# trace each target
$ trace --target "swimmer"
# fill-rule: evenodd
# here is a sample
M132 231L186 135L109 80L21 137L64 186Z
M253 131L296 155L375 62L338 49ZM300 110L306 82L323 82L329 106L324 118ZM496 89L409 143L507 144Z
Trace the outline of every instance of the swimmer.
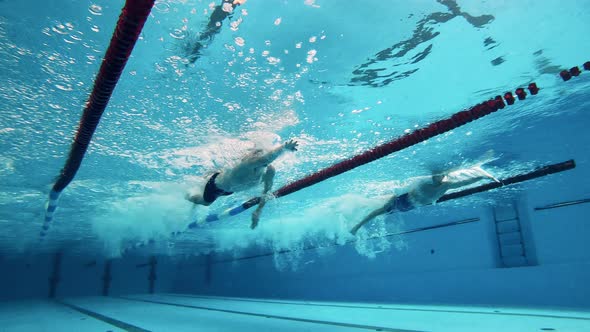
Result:
M262 149L258 149L244 157L237 165L229 169L216 172L209 177L202 193L193 194L186 194L185 198L189 201L195 204L207 206L211 205L218 197L230 195L235 192L247 190L262 182L264 183L263 191L260 202L257 208L252 215L251 229L255 229L258 224L261 212L268 199L268 194L272 188L275 172L275 168L270 164L286 151L297 151L298 142L290 140L280 146L272 150L265 153Z
M423 206L435 203L440 198L449 190L455 189L472 184L484 179L490 179L496 182L500 182L499 180L481 168L481 164L470 168L447 171L447 172L426 177L422 179L407 192L400 195L394 195L381 207L371 212L356 225L350 231L354 236L362 226L378 216L398 212L405 212Z
M214 36L221 31L222 22L227 18L231 18L234 9L238 6L244 4L247 0L222 0L221 5L215 6L204 31L198 35L198 40L191 44L190 43L186 46L190 63L194 63L201 55L201 49L207 46L211 41L212 43Z

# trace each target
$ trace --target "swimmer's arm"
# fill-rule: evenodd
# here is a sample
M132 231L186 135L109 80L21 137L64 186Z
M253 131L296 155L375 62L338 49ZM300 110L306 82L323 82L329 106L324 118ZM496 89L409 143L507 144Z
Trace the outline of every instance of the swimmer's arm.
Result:
M269 165L267 168L263 178L264 182L264 187L261 199L255 211L252 215L252 220L251 227L252 229L256 228L260 218L260 214L266 203L268 199L268 195L273 185L273 180L276 172L273 166Z
M443 181L443 184L447 190L452 189L456 189L465 186L470 185L484 179L489 179L495 182L501 183L498 179L488 172L480 168L472 168L470 173L471 178L468 178L458 181L447 180Z
M473 178L467 179L460 181L456 181L454 182L450 181L446 181L443 183L443 187L445 191L453 189L456 189L467 186L482 180L486 179L490 179L497 182L501 182L493 177L483 176L479 176Z
M354 235L355 235L362 226L370 221L376 217L386 213L389 205L389 203L382 207L375 210L374 210L370 213L360 222L351 229L350 233Z
M298 143L293 140L289 140L282 145L259 157L250 161L251 165L260 166L268 165L278 158L283 152L288 151L297 151Z

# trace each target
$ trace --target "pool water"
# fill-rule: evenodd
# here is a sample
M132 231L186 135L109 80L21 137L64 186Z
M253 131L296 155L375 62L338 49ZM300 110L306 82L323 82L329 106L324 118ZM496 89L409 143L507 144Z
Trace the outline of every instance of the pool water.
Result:
M0 1L0 253L1 324L9 330L31 331L40 312L65 326L80 319L80 330L181 330L193 325L198 314L205 330L313 329L368 329L388 331L462 331L477 323L477 330L583 331L588 328L589 289L585 281L590 274L588 204L588 86L589 10L583 1L569 3L439 0L400 1L250 0L233 6L223 1L156 0L73 181L62 191L46 235L40 236L50 190L65 163L84 108L125 1ZM262 194L262 185L219 198L210 207L192 205L184 196L197 192L212 173L232 167L253 149L270 150L291 139L299 142L298 151L283 153L275 162L274 190L488 100L525 87L526 98L486 116L293 193L268 201L256 230L249 229L254 208L211 222L211 218ZM349 229L394 194L399 194L430 174L479 164L498 179L506 179L574 159L575 168L405 212L378 217L352 236ZM582 73L565 82L559 73L578 65ZM533 81L540 88L537 95L526 89ZM141 312L159 313L161 319L142 317Z

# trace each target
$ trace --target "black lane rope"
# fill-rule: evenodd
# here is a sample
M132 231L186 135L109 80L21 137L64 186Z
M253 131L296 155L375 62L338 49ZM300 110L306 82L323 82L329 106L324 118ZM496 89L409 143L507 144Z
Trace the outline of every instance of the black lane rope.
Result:
M46 235L58 204L58 199L61 193L72 180L76 174L79 168L103 113L106 108L115 87L154 4L155 0L127 0L121 13L99 71L95 79L93 88L82 114L79 125L66 162L50 192L40 237L42 238Z

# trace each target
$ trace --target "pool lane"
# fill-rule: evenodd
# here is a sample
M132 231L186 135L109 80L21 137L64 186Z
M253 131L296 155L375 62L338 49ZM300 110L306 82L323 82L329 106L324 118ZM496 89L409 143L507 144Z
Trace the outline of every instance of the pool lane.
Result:
M76 332L80 331L91 332L101 332L110 331L114 332L129 331L106 322L50 300L28 300L22 301L0 302L0 331L5 332L53 332L57 331L64 332Z
M367 326L336 321L317 320L294 317L285 317L258 313L254 311L227 310L222 308L209 306L197 306L181 303L170 302L168 297L127 298L93 297L86 298L68 298L63 300L64 303L114 319L150 331L238 331L243 332L274 331L355 332L371 330L376 331L401 332L419 332L414 330L395 329L373 325Z
M310 306L324 306L363 309L395 310L400 311L424 311L435 312L458 313L470 313L500 315L510 315L569 319L590 320L590 311L584 311L573 309L558 308L552 309L542 307L540 308L514 307L484 306L454 306L432 305L382 304L377 303L375 304L363 302L327 302L272 299L212 296L203 295L172 293L159 293L159 295L167 295L181 297L235 301L262 303L269 303L286 304Z
M116 327L128 332L150 332L150 331L142 328L114 318L112 317L106 316L96 312L89 310L83 308L78 306L61 301L57 300L56 302L81 313Z
M546 309L538 310L530 308L517 309L509 308L469 307L434 306L415 306L381 305L322 302L284 301L254 299L202 297L180 294L131 295L124 298L134 300L180 307L194 308L280 317L284 319L296 319L337 323L360 327L362 326L391 331L431 331L452 332L469 331L590 331L590 316L588 312L553 311Z

